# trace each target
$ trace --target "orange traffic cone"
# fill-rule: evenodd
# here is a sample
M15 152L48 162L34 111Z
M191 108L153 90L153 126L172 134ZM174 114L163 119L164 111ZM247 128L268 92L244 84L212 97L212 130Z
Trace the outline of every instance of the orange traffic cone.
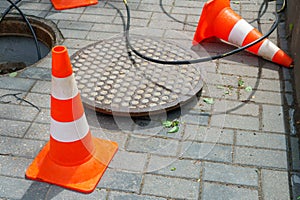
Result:
M194 37L193 44L195 45L199 43L203 40L207 38L215 36L231 43L238 46L244 46L254 41L262 36L260 32L248 23L230 8L230 0L209 0L204 6L202 12ZM271 61L286 67L291 67L292 62L292 58L291 58L268 39L265 39L255 45L248 48L247 51L263 57L264 58Z
M54 184L81 192L88 193L94 190L112 158L117 151L118 145L114 142L92 137L81 100L73 74L72 68L66 47L62 46L57 46L52 49L52 81L51 104L51 113L50 140L37 156L26 171L26 178L34 180L46 182Z
M51 0L51 1L53 5L56 10L61 10L75 8L85 6L93 5L98 3L98 0Z

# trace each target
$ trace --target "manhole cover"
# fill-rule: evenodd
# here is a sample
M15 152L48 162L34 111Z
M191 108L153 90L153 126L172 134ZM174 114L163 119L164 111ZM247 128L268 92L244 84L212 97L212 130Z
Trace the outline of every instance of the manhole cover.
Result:
M0 54L0 75L10 73L24 68L28 66L32 65L47 55L50 51L53 46L61 42L62 37L55 24L47 20L41 18L35 17L28 17L28 21L29 20L34 30L38 40L38 45L40 49L41 58L39 59L35 42L34 42L32 34L28 26L21 17L12 15L4 17L0 24L0 47L1 45Z
M194 65L182 65L178 66L172 65L162 65L146 61L134 55L132 57L135 63L133 64L128 55L124 37L117 37L109 40L101 41L86 47L80 50L71 57L73 67L78 87L81 94L83 103L99 112L117 115L122 115L141 116L155 113L159 113L163 111L174 109L183 104L196 95L201 89L203 84L201 80L200 70ZM175 45L164 41L147 38L135 37L131 39L132 45L142 53L154 58L166 60L177 60L192 59L191 53Z

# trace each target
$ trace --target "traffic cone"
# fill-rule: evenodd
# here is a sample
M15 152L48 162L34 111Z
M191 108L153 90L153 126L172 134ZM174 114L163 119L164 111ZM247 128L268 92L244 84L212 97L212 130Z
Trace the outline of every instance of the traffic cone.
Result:
M243 19L236 13L231 9L229 0L209 0L204 6L202 12L194 37L193 44L195 45L199 43L203 40L207 38L215 36L228 42L238 46L244 46L263 36L260 32L248 23ZM292 58L291 58L268 39L265 39L251 47L247 48L247 51L260 56L275 63L279 64L286 67L291 67L292 62Z
M98 3L98 0L51 0L51 1L53 5L56 10L61 10L75 8L85 6L94 5Z
M51 103L51 113L50 136L50 140L40 152L26 171L26 178L39 181L46 182L61 186L70 189L85 193L89 193L94 190L112 158L118 149L117 143L111 141L99 139L92 136L86 118L80 96L74 77L66 46L57 46L52 49L52 80Z

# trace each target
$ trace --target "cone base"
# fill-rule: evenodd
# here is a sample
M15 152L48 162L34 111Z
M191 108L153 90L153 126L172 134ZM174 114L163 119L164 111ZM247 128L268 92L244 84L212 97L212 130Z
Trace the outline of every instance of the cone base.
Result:
M98 3L98 0L64 0L66 1L60 0L51 0L51 1L53 5L56 10L61 10L75 8L85 6L94 5Z
M33 180L50 183L69 189L84 193L91 193L95 189L97 185L112 159L118 148L117 143L110 141L97 138L93 138L93 142L95 146L95 150L91 158L86 162L79 165L73 166L63 166L56 163L49 157L50 143L49 141L36 157L28 168L26 172L26 178Z

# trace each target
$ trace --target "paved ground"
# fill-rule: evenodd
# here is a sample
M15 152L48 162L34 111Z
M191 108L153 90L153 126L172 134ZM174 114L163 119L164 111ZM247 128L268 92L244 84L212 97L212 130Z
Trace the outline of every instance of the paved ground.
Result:
M93 135L119 142L120 148L93 194L85 195L48 184L26 180L24 176L27 167L49 138L49 110L51 67L51 56L49 55L35 66L20 71L16 77L0 76L0 95L22 92L22 97L40 108L40 110L9 96L1 101L12 101L8 104L0 103L0 199L161 199L202 199L206 200L217 199L285 200L300 195L298 188L300 183L298 154L298 140L295 136L293 113L293 98L292 71L283 68L244 52L226 58L201 64L204 86L200 98L168 114L169 119L179 118L180 124L179 133L168 134L159 121L161 117L153 116L152 120L141 118L134 121L130 118L111 117L86 109L86 113ZM107 39L123 31L122 21L115 7L126 16L121 0L109 1L109 5L101 2L94 6L55 12L48 0L23 0L20 7L26 14L41 17L52 21L57 24L65 39L63 43L69 50L70 55L87 45L103 39ZM132 29L147 27L140 32L147 37L155 36L175 40L191 40L196 27L175 21L163 13L158 0L130 0L129 5L132 10ZM203 5L203 1L175 0L163 0L164 9L179 21L196 25ZM232 1L232 8L248 21L255 19L260 4L258 0ZM210 56L233 48L214 40L204 45ZM273 14L276 6L275 2L271 2L267 13L262 17L262 28L264 33L273 22ZM274 32L269 39L277 41L285 48L283 21L279 28L280 38ZM244 81L244 86L252 86L252 92L238 86L238 80ZM9 5L5 1L0 1L1 11ZM205 103L203 99L210 97L215 101L211 104ZM177 30L180 34L173 34L172 30Z

